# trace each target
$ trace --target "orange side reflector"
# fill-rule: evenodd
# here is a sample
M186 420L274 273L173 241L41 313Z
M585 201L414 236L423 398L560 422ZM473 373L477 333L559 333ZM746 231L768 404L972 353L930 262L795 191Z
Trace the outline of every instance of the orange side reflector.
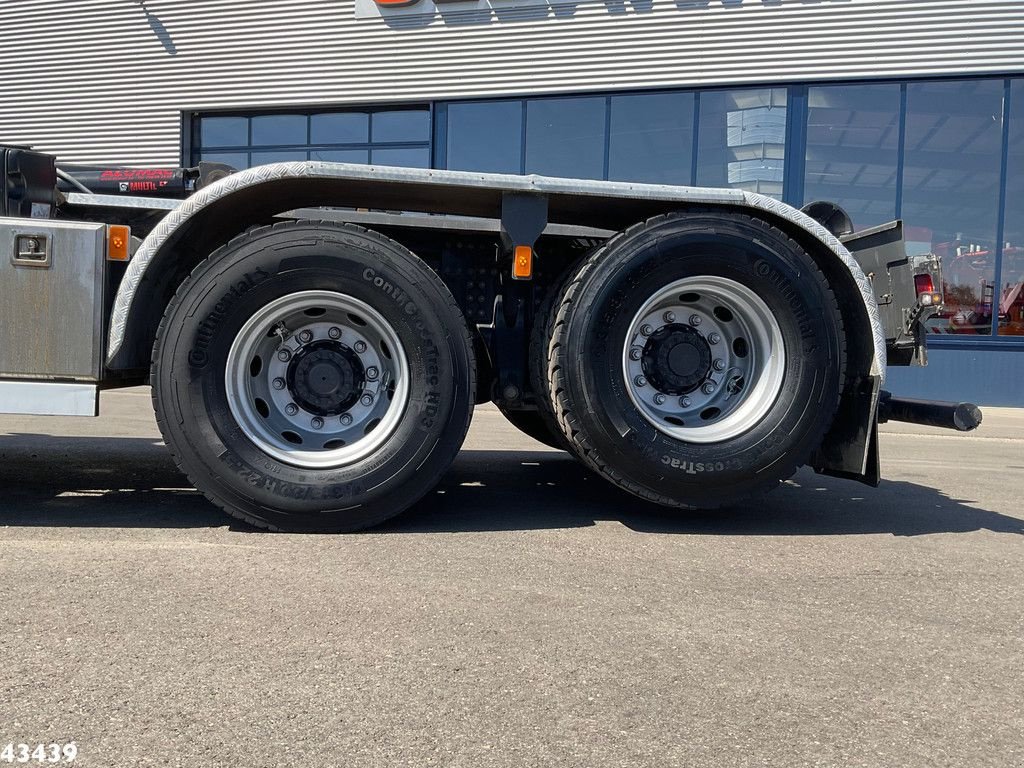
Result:
M520 245L515 247L514 253L513 276L516 279L530 279L532 276L533 254L532 247Z
M121 225L108 225L108 241L107 256L108 260L117 261L128 261L130 257L130 248L131 236L129 227Z

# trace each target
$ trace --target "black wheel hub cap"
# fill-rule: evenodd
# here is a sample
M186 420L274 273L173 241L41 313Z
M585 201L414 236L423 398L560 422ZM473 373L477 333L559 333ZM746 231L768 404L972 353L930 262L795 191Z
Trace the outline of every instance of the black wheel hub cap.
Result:
M700 333L690 326L676 323L664 326L650 336L643 351L642 366L646 378L660 392L670 395L683 395L696 390L707 378L711 372L712 356L709 344Z
M309 345L296 354L288 368L288 388L295 402L305 410L320 416L332 416L341 414L350 409L358 400L365 384L365 374L363 366L357 355L349 347L333 342L323 341Z

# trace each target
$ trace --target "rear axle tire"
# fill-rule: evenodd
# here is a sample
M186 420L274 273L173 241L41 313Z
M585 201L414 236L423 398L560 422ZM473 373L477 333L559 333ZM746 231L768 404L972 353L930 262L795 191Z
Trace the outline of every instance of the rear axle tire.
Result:
M551 406L574 454L610 481L640 497L669 506L711 508L731 503L775 486L805 463L833 422L845 377L845 336L837 299L810 254L776 227L744 214L715 210L669 214L644 222L611 239L588 259L566 285L553 309L546 358Z
M449 467L465 437L473 409L475 367L467 324L443 282L427 265L395 241L353 225L300 221L255 229L226 244L195 269L167 307L154 348L152 382L158 422L174 458L197 488L228 513L255 525L273 530L343 532L373 526L403 511L429 491Z

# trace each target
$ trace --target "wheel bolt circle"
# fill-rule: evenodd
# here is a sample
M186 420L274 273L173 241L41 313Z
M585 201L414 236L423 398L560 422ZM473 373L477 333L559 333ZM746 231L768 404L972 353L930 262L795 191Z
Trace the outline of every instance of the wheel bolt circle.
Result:
M665 322L670 324L675 322L676 318L675 312L668 311L664 313L664 318Z
M279 391L284 389L286 385L285 379L281 378L275 378L272 383L273 388Z
M292 355L291 351L286 348L280 350L277 355L278 359L283 362L287 362L291 359Z
M350 426L353 422L353 417L349 414L345 413L340 417L340 421L343 426Z
M703 385L702 390L704 393L710 395L715 391L715 386L712 382L708 382Z
M646 378L643 376L638 376L634 379L636 386L641 387L646 386L647 382Z
M361 354L365 352L367 348L366 343L362 341L358 341L354 344L354 348L357 353Z
M725 369L726 365L724 361L720 359L714 361L713 367L717 371L722 371Z
M666 401L665 395L659 393L659 394L655 395L654 400L655 404L659 405L663 405Z
M717 333L713 333L709 335L708 340L710 344L718 344L721 340L721 336Z
M341 328L335 327L331 327L328 332L329 338L336 340L340 338L342 334Z
M309 329L300 331L299 338L302 343L309 343L313 338L313 334Z
M690 398L685 396L680 398L679 403L681 407L686 408L691 406L692 402Z
M311 422L312 429L318 430L322 429L324 425L323 419L319 417L314 417Z
M696 314L692 314L689 319L689 324L694 327L699 326L702 322L702 317Z
M643 336L649 336L653 334L654 330L652 326L648 324L646 324L641 327L640 331Z
M362 405L369 406L373 404L373 396L368 393L362 396L361 401Z
M634 361L639 361L642 356L642 350L638 348L633 348L630 352L630 359Z
M285 408L286 415L293 416L297 415L299 408L294 404L289 404Z
M377 379L379 375L379 370L375 367L372 366L366 369L366 378L371 381L373 381Z

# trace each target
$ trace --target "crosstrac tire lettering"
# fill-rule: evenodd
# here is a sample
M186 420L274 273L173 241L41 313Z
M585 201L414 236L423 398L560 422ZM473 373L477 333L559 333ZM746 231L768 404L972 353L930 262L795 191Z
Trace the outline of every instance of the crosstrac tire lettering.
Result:
M664 455L661 460L661 463L671 468L680 470L688 474L722 472L727 470L739 468L739 462L734 460L711 462L695 462Z

